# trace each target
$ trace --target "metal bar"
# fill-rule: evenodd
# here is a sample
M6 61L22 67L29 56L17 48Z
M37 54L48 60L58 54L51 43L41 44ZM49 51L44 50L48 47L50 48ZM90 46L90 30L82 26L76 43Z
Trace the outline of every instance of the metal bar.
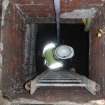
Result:
M56 27L57 31L57 39L58 45L60 41L58 40L60 40L59 35L60 37L60 14L61 10L60 5L61 7L60 2L62 0L54 0L54 4L56 16L56 21L57 29Z
M77 87L86 87L86 84L70 84L72 83L68 84L64 83L63 84L57 83L52 83L54 84L48 83L37 83L36 86L39 87L43 86L41 87L48 86L61 87L74 87L72 86Z
M86 86L86 89L91 93L94 95L96 95L97 92L100 91L100 85L93 81L83 76L82 79L84 84L85 82Z
M85 87L91 94L96 95L96 93L100 91L100 85L97 83L91 80L84 76L80 75L76 73L74 73L75 76L80 78L82 81L82 83L86 84L86 87Z
M67 83L74 82L78 82L79 83L83 81L80 80L39 80L39 82L69 82Z
M53 78L44 78L39 80L79 80L81 79L68 78L58 78L56 77L55 79Z

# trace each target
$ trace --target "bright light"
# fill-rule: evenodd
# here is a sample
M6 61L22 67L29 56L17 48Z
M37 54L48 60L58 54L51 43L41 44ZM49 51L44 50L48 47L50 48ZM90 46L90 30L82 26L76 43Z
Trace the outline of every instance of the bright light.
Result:
M50 43L46 45L43 50L43 54L49 49L55 48L56 47L55 43Z
M54 53L56 57L56 58L63 59L69 59L74 57L74 49L70 46L65 45L61 45L59 46L55 49L55 53Z
M49 66L48 65L49 69L56 69L64 66L63 65L63 64L59 62L55 62L57 63L54 63Z
M45 45L44 49L43 49L43 56L45 54L46 56L44 56L45 57L44 64L47 65L47 66L50 70L54 70L55 69L63 67L63 63L58 61L53 57L52 53L53 54L52 51L56 47L56 44L52 42L48 43L47 45ZM49 52L51 50L51 52ZM48 52L47 52L48 51ZM48 55L48 56L47 55ZM50 57L49 57L50 56Z

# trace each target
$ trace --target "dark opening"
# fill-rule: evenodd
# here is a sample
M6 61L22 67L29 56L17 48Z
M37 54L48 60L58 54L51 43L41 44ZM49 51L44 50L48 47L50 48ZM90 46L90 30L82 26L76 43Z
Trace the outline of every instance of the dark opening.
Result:
M89 73L89 32L85 32L84 29L84 25L80 24L61 24L61 29L60 40L61 44L65 44L73 47L75 52L75 56L74 58L70 60L66 60L65 62L65 66L67 70L68 69L72 67L76 69L76 73L77 72L84 75L88 77ZM37 74L41 73L42 72L48 68L44 66L43 62L42 53L43 49L46 44L47 43L51 41L57 42L56 41L56 25L54 24L39 24L38 26L38 30L36 49L36 62Z

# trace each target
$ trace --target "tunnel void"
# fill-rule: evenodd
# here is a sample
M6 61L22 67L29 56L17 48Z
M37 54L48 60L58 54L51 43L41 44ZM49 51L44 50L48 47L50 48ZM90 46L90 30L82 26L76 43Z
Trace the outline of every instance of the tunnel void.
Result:
M10 4L8 1L8 5L6 9L4 18L5 22L1 28L3 41L2 40L3 46L3 56L2 79L2 87L3 95L8 96L6 97L12 98L21 97L24 93L26 97L27 96L24 91L23 85L26 81L26 73L25 75L26 70L24 68L25 63L24 60L24 54L25 46L24 48L25 43L24 38L25 40L25 29L26 25L30 20L32 24L37 23L38 23L38 19L40 20L39 23L43 23L48 22L49 16L54 17L54 9L52 8L49 9L49 7L53 7L52 2L52 0L45 0L47 1L40 0L43 2L37 1L33 2L33 0L27 1L28 0L25 0L21 1L14 1L16 2L11 1ZM89 78L95 81L100 84L101 88L101 90L100 95L105 96L105 57L103 57L105 52L104 44L105 40L104 41L105 37L104 33L102 33L102 37L100 38L97 37L97 31L101 28L104 32L105 20L104 22L105 12L105 5L102 1L94 1L94 2L89 0L86 2L82 2L82 0L74 2L74 1L67 3L63 2L66 0L62 0L62 12L67 12L74 11L77 9L86 10L89 8L90 12L92 7L93 8L99 8L96 15L95 15L93 20L94 22L90 30L90 40L89 38L90 44L89 42L90 48L89 46L90 51L89 58L90 56L89 63L90 69L89 74ZM79 101L83 101L84 99L83 100L84 96L87 100L89 96L91 101L92 100L91 96L87 93L85 97L83 91L83 95L79 89L78 93L78 97L83 96L82 99L78 99ZM65 93L67 97L64 99L68 98L67 94L71 93L69 88ZM73 17L75 23L77 22L78 18L76 14L75 13L76 17L74 19ZM72 98L76 100L74 101L77 101L76 95ZM79 19L80 19L84 18L83 14L81 18L80 16ZM55 94L57 92L51 91ZM89 17L85 14L86 16L87 19ZM43 5L39 5L40 2ZM72 20L70 17L68 19ZM23 5L26 4L28 5ZM56 88L55 91L57 90Z
M83 24L63 24L65 23L61 24L60 41L61 45L62 44L68 45L73 47L75 52L75 55L72 59L64 61L64 69L69 70L71 69L69 68L75 68L77 73L79 73L88 77L89 75L89 32L84 31L84 27L85 28ZM44 62L42 56L43 49L46 44L50 42L54 42L56 43L57 36L56 33L56 24L38 24L38 29L36 45L36 70L37 74L39 74L47 69L47 68L44 64Z

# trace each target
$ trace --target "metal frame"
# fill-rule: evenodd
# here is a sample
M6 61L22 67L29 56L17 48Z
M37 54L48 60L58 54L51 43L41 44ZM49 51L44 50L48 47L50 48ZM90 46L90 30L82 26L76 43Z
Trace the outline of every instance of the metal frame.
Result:
M30 88L29 86L30 94L34 94L38 87L83 87L87 89L91 94L96 95L97 91L100 91L100 86L95 82L91 80L84 76L77 74L77 73L64 70L62 71L58 70L60 71L54 71L48 70L44 72L38 76L34 79L28 82L29 84L30 82Z

